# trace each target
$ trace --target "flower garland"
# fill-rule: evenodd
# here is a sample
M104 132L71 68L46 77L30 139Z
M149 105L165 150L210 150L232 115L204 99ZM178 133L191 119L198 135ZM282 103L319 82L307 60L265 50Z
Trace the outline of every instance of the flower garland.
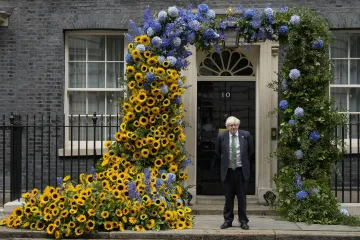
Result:
M134 22L130 21L130 26L134 35L126 34L129 41L126 58L126 81L131 96L122 103L122 121L119 131L115 135L116 142L109 141L104 144L108 150L98 162L96 168L85 174L79 176L80 184L75 185L68 176L64 178L58 178L58 187L47 186L42 194L36 188L22 196L26 201L25 206L17 208L7 218L2 220L0 224L10 227L44 230L56 238L79 236L98 230L108 231L129 229L139 231L151 230L192 228L193 220L191 209L185 206L182 198L184 194L183 181L188 178L185 168L192 163L186 153L184 132L182 119L184 115L182 97L186 88L186 78L180 75L180 70L185 69L189 63L186 58L192 54L185 47L189 44L197 43L207 49L219 41L220 36L215 31L215 14L205 3L198 6L199 13L193 15L191 8L185 9L170 6L166 11L160 11L155 18L149 9L144 12L145 23L143 28L136 27Z

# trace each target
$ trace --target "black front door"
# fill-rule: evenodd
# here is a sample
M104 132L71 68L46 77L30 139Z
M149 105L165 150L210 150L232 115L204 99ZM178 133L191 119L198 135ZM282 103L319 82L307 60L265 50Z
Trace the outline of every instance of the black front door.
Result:
M234 116L240 119L241 123L239 129L250 131L255 140L255 82L245 81L238 82L222 81L202 81L198 83L198 89L197 104L198 104L197 121L197 195L223 195L223 191L220 180L220 162L217 162L215 156L215 143L218 132L226 129L225 124L227 117ZM255 153L250 160L251 173L248 191L248 195L255 195Z

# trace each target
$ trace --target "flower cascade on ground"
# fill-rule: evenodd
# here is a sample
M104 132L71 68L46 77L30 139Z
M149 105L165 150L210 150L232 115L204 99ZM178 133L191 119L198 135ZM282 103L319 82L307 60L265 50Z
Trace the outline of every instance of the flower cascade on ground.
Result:
M96 169L92 169L89 174L80 174L80 184L73 184L68 177L58 179L58 187L47 186L42 194L36 188L22 196L27 200L24 206L16 209L8 218L1 221L1 225L36 230L43 230L57 238L79 236L97 230L122 230L129 229L139 231L150 230L191 228L193 223L191 209L185 206L182 198L183 190L183 181L188 178L185 168L192 162L187 156L185 148L185 139L182 118L184 117L182 97L186 87L186 79L179 73L189 65L186 58L192 54L185 48L188 44L196 44L201 47L206 48L219 41L220 37L215 31L215 13L205 4L199 4L197 14L192 13L191 8L185 9L170 7L154 16L149 9L144 14L145 25L139 29L132 20L130 24L134 36L127 34L129 41L126 59L126 81L130 95L122 104L123 120L113 142L106 142L105 146L108 150L97 163Z

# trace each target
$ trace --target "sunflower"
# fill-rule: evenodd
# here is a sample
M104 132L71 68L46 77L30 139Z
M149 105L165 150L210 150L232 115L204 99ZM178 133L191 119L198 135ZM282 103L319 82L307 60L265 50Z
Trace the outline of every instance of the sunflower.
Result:
M149 58L151 55L151 51L145 51L144 54L145 58Z
M174 85L173 83L170 87L170 89L172 92L176 92L178 89L178 85L174 83Z
M107 148L111 147L112 143L112 141L107 141L104 143L104 147Z
M183 230L186 226L185 222L177 221L176 225L176 229L181 230Z
M135 127L139 127L140 125L139 121L137 120L135 120L133 124Z
M135 118L135 114L133 112L129 112L125 115L130 119L128 120L133 120Z
M59 214L60 210L57 208L56 208L52 210L51 214L55 217Z
M22 217L23 216L23 212L22 207L17 207L19 208L15 208L13 211L13 214L14 212L17 217Z
M145 73L148 71L148 66L144 64L142 65L141 66L141 71Z
M109 212L107 211L102 211L100 215L101 215L101 217L105 219L109 217Z
M141 152L141 156L144 158L148 158L149 152L149 150L145 148L146 149L142 149Z
M134 49L134 51L133 49L131 53L133 57L138 56L140 56L140 51L136 49Z
M151 112L154 116L155 115L159 114L160 110L159 107L153 107L151 108Z
M31 191L31 195L34 197L37 196L38 192L39 192L37 188L35 188ZM65 182L65 177L64 180Z
M168 179L168 175L166 173L162 173L161 175L161 179L164 181L166 181Z
M166 138L162 138L161 141L162 146L165 147L169 144L169 140Z
M140 38L140 43L141 43L146 46L148 46L150 43L150 38L146 35L142 35Z
M78 236L82 235L83 233L83 229L82 231L80 227L76 227L78 228L75 228L75 235Z
M140 43L141 43L141 40L142 36L136 36L135 38L135 42Z
M148 124L148 120L147 117L141 116L139 120L139 122L142 126L146 126Z
M36 230L38 230L39 231L44 229L45 228L45 224L40 220L38 221L37 222L35 226Z
M69 228L75 228L76 225L74 221L70 221L68 224Z
M136 98L137 101L141 103L146 101L147 98L146 93L142 92L138 94Z
M153 57L151 57L147 59L146 63L151 66L157 63L157 59Z
M134 66L127 66L126 71L128 74L133 75L135 71L135 70Z
M181 142L185 142L186 138L186 137L182 132L180 135L179 133L178 140Z
M176 207L178 208L182 208L183 206L183 205L182 201L176 201Z
M135 74L135 80L139 82L142 82L143 80L143 74L138 72L138 73Z
M133 55L133 60L136 62L138 62L142 60L142 57L137 55L135 55L134 57Z
M86 216L82 214L81 214L77 216L76 219L78 222L82 223L86 221Z
M54 234L54 232L56 228L57 227L53 224L49 224L46 230L46 232L50 235Z
M170 99L167 98L162 102L163 106L169 106L171 102Z
M177 210L177 215L181 217L184 216L185 216L185 214L184 210L180 209Z
M147 106L151 107L152 106L155 104L155 99L152 97L148 97L147 102L146 101Z
M134 108L137 113L141 113L143 109L143 107L139 104L138 104L134 107L136 108Z
M126 46L129 48L127 49L131 51L132 49L133 51L134 46L133 43L130 43Z
M162 64L162 66L166 68L170 66L170 62L168 60L164 60Z
M130 81L128 84L129 89L134 89L135 85L136 85L136 82L134 81Z
M67 176L65 176L63 180L65 182L69 181L71 178L69 175Z
M158 149L154 148L150 148L150 154L154 156L158 154Z

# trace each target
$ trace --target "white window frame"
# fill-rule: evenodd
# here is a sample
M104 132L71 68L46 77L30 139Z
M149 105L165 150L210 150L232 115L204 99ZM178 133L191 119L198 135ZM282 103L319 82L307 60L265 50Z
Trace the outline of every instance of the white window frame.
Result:
M334 88L344 88L349 90L353 88L357 88L360 89L360 84L352 84L350 83L351 77L351 66L350 62L353 60L360 60L360 57L356 58L352 57L350 57L350 47L351 43L350 41L350 37L348 37L348 42L347 57L345 58L332 58L331 53L331 45L330 43L329 52L330 60L347 60L348 64L347 75L348 75L347 80L347 84L336 84L330 83L329 86L329 95L331 98L331 89ZM349 131L347 131L345 138L344 136L344 140L345 148L347 153L350 153L350 140L351 142L351 153L358 153L357 144L358 146L358 139L356 138L349 139ZM353 116L360 115L360 112L350 112L350 105L349 92L347 92L346 106L347 110L346 112L338 112L341 113L346 114L350 122L350 116L353 115ZM334 30L331 32L336 33L360 33L360 30Z
M125 36L126 31L110 31L95 30L91 31L71 31L65 32L65 70L64 103L65 125L69 126L70 109L69 102L69 93L72 92L124 92L124 100L126 97L127 85L119 88L87 88L88 79L87 66L86 67L86 88L69 88L69 61L69 41L69 36L86 36L103 35L101 36L110 35L112 36L117 35L124 35L124 55L123 60L119 62L123 64L124 70L123 68L124 75L126 68L125 56L127 53L127 46L128 42ZM59 156L68 156L70 155L77 156L79 151L81 156L86 154L85 148L89 149L88 150L88 154L92 155L92 151L94 148L94 141L89 140L87 141L77 141L79 140L70 141L70 132L69 128L65 128L65 149L59 149ZM105 143L105 140L95 141L95 146L97 154L101 154L99 149L103 149L103 153L107 150L101 145ZM104 62L109 63L113 62L116 63L120 61L107 61L107 41L105 41L105 58ZM86 45L86 59L83 63L94 62L100 62L98 61L88 61L88 48ZM106 83L106 72L107 64L105 64L105 85ZM107 106L106 96L105 99L105 113ZM88 104L86 101L86 112L88 112ZM97 124L100 125L100 120L99 118ZM87 115L79 115L84 118ZM88 114L89 118L93 114ZM79 116L73 115L73 118ZM106 117L110 115L102 115ZM71 154L71 148L73 149ZM101 115L96 115L99 117Z

